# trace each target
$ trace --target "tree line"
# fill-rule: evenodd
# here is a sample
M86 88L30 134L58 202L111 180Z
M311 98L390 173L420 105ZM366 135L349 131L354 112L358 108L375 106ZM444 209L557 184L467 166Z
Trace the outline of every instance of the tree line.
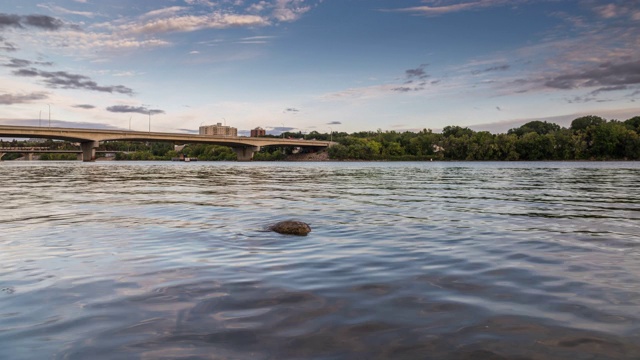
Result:
M362 132L350 134L333 134L334 139L338 144L328 149L330 158L344 160L482 160L486 161L547 160L640 160L640 115L624 121L612 120L608 121L600 117L591 115L574 119L569 128L563 128L556 124L544 121L531 121L517 128L510 129L507 133L495 134L485 131L474 131L466 127L454 126L446 126L440 134L427 129L417 132L398 132L392 131Z
M598 116L590 115L574 119L568 129L553 123L542 121L531 121L506 133L494 134L487 131L475 131L467 127L446 126L440 134L427 129L418 132L374 131L357 132L349 134L344 132L320 133L316 131L306 134L299 132L287 132L279 136L311 140L333 140L336 144L328 149L329 158L336 160L389 160L394 161L457 160L505 161L528 160L640 160L640 115L624 121L608 120ZM183 155L203 161L236 161L236 156L230 147L202 144L191 144L178 152L168 143L112 141L101 144L99 150L116 151L116 160L169 160ZM295 149L291 147L268 146L254 155L254 161L272 161L285 160ZM33 144L26 142L4 142L0 141L0 146L47 146L53 149L77 149L75 145L65 142L48 140L43 143ZM61 160L76 160L75 156L60 154L43 155L40 159ZM4 159L9 160L19 154L7 154Z

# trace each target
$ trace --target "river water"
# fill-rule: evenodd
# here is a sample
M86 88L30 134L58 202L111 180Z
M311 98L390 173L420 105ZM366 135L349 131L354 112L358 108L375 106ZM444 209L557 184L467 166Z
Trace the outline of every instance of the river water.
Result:
M100 163L6 162L0 163L0 359L573 359L640 359L640 163L611 163L143 163L106 162ZM306 237L287 236L265 231L267 225L286 218L308 222L314 230Z

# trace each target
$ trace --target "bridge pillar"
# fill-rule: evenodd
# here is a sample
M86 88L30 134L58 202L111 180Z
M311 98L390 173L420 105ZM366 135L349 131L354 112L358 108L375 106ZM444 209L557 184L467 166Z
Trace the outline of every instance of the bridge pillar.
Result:
M27 161L32 161L33 159L33 153L26 153L25 156Z
M96 158L95 151L99 146L99 142L97 141L91 141L89 142L85 142L81 143L82 155L82 160L85 162L91 162L95 161Z
M2 157L6 154L5 153L1 153L0 151L0 161L2 161Z
M244 146L242 147L232 147L232 150L236 153L237 157L237 161L251 161L255 152L257 152L260 150L260 146Z

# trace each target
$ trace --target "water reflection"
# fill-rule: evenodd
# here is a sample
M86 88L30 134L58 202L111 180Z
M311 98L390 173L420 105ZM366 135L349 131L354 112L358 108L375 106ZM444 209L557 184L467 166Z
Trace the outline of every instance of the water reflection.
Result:
M2 210L0 217L0 343L12 359L155 358L313 358L556 359L573 358L634 359L639 357L640 254L637 234L640 229L640 167L634 163L418 163L296 164L38 163L5 163L0 166ZM314 231L306 238L288 237L264 231L264 225L291 217L311 222Z

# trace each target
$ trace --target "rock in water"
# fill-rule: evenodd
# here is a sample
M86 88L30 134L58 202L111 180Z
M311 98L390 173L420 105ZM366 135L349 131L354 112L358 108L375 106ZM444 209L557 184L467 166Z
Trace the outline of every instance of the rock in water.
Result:
M297 221L284 221L276 223L269 228L272 231L282 234L292 235L305 236L312 230L309 225L303 222Z

